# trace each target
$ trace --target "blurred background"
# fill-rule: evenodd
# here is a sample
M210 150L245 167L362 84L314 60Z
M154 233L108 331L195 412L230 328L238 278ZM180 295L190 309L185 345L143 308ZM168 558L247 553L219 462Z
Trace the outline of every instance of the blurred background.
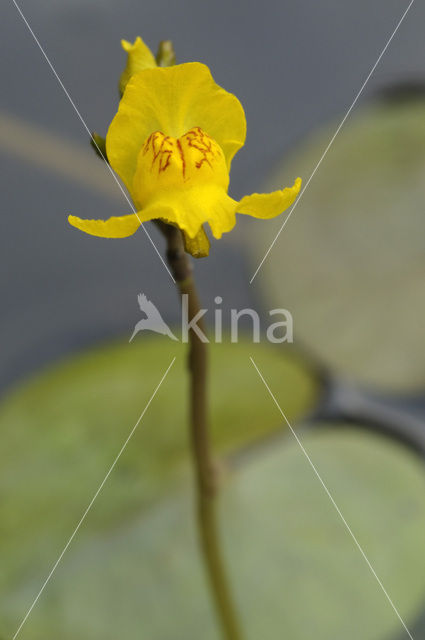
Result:
M266 319L268 308L288 308L294 317L294 347L251 343L249 333L237 344L211 345L211 411L215 445L231 462L221 504L223 542L247 638L403 640L407 635L281 419L248 358L254 356L414 637L425 637L425 356L423 345L425 238L425 77L424 5L414 3L354 110L252 284L250 280L284 220L240 220L232 234L212 243L210 258L195 263L203 304L213 310L215 295L223 297L223 309L253 307ZM128 339L140 315L136 294L145 292L171 326L179 323L179 306L171 279L142 230L129 239L113 241L89 237L68 226L67 215L101 218L128 213L128 205L106 167L94 155L84 128L11 0L2 6L0 136L2 206L1 270L0 469L0 638L12 637L65 543L173 356L176 364L85 523L20 634L24 639L141 637L155 640L219 639L196 546L192 509L186 432L184 346L142 335L129 346ZM298 174L306 182L406 8L402 0L356 1L313 0L250 2L63 0L59 2L21 0L18 4L90 130L104 135L118 105L117 81L126 60L119 41L140 35L155 52L160 39L173 39L179 62L198 60L209 65L216 81L241 99L248 121L247 143L232 163L231 196L290 185ZM147 228L161 252L164 246L155 228Z

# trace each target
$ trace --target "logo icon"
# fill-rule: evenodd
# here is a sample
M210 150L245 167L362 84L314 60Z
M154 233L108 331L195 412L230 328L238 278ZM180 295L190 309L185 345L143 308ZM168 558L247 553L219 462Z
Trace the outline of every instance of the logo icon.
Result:
M140 309L147 317L143 318L135 325L134 330L129 342L131 342L139 331L148 330L167 336L176 341L179 340L172 332L168 326L163 320L158 310L152 302L143 294L138 294L138 302Z

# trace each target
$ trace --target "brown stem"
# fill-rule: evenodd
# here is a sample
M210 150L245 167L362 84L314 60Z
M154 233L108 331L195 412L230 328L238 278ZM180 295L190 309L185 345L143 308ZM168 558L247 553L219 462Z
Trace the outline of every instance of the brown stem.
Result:
M216 511L217 477L212 456L207 417L207 346L194 331L189 330L190 407L191 445L196 477L197 510L200 540L215 607L223 632L223 637L227 640L241 640L241 634L224 567L220 549ZM167 239L167 259L180 293L188 295L188 317L189 321L199 312L200 306L189 260L184 250L183 238L180 230L171 226L161 224L161 228ZM203 332L202 320L197 324Z

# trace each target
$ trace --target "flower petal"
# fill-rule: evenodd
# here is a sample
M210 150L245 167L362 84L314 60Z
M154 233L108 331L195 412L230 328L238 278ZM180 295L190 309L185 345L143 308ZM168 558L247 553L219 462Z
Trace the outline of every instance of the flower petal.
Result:
M291 205L292 205L299 193L301 186L301 178L297 178L293 186L266 194L261 194L255 193L251 195L243 197L237 205L236 209L237 213L244 214L263 219L272 218L279 215Z
M107 153L110 164L119 175L131 193L133 177L136 169L137 158L142 145L151 133L158 131L178 139L192 128L199 127L214 139L223 151L228 169L234 155L244 144L246 132L246 122L242 106L237 98L220 87L215 83L207 66L194 62L169 67L146 69L132 76L128 83L118 111L109 128L106 140Z
M132 75L147 68L152 68L156 66L156 61L151 51L141 38L137 37L133 44L125 40L121 40L122 48L128 53L126 66L121 75L119 85L121 95L122 95L128 82Z
M210 185L185 190L181 189L165 190L160 194L138 214L142 221L154 219L161 219L166 222L178 226L189 239L195 239L204 223L208 222L215 238L219 239L223 233L231 230L235 224L236 220L235 212L237 203L227 195L224 190Z
M187 233L183 233L184 239L185 251L191 255L196 258L200 258L208 256L209 254L210 243L208 237L205 232L202 226L200 230L194 238L190 238Z
M140 225L140 222L136 214L125 215L127 216L116 217L112 217L107 220L90 220L84 219L74 216L69 216L68 220L71 225L88 234L100 237L113 238L121 238L133 235Z

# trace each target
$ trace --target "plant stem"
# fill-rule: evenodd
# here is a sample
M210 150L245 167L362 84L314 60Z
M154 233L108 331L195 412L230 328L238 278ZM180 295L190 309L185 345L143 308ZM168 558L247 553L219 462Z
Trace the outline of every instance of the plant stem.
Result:
M197 516L201 546L216 612L221 624L223 636L226 640L241 640L242 638L223 563L220 547L217 523L216 500L218 489L218 479L212 455L207 417L207 346L194 331L189 330L189 356L188 361L190 376L190 412L191 446L195 469L197 509ZM180 230L169 225L160 225L167 239L167 259L180 293L188 295L188 317L189 321L199 312L200 306L189 260L184 250L183 238ZM203 331L202 322L198 321L198 326Z

